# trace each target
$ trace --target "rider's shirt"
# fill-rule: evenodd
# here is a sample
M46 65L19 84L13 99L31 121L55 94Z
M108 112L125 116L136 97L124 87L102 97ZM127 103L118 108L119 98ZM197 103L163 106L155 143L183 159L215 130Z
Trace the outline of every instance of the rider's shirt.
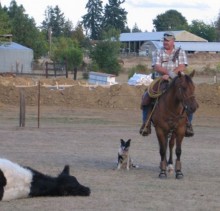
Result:
M178 49L174 48L171 54L167 54L165 49L163 46L162 48L157 50L152 53L152 67L156 65L160 65L168 70L168 71L172 73L169 75L174 75L175 77L174 69L177 67L181 64L183 64L187 66L188 64L187 58L186 54L184 50L180 49L178 55L176 59L174 59L175 55L175 54L177 50ZM155 72L155 77L158 77L162 75L161 73Z

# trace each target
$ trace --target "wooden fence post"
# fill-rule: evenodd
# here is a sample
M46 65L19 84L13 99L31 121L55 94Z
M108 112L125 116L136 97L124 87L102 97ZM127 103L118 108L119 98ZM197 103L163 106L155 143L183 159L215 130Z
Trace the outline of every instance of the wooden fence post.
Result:
M48 62L46 60L46 78L48 78Z
M67 70L68 66L67 65L67 61L65 61L65 66L66 74L66 78L68 78L68 68Z
M20 111L19 126L21 127L25 127L25 98L23 90L21 88L20 93Z
M40 126L40 81L38 81L38 129Z

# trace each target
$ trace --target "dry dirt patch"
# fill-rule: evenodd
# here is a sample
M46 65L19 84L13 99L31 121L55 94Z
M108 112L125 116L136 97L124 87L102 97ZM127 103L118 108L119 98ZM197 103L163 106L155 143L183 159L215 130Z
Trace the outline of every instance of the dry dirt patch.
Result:
M182 161L184 179L180 181L175 179L173 174L163 181L158 178L159 170L159 151L156 136L154 130L150 137L144 138L138 134L140 123L140 109L135 110L113 109L87 109L68 107L60 107L42 106L41 128L37 129L36 116L37 107L32 106L27 108L28 117L25 128L18 128L18 108L14 106L1 107L0 134L1 132L0 155L23 165L28 165L41 171L53 175L58 174L66 163L71 166L71 173L75 175L81 183L90 187L92 192L90 198L74 197L52 198L48 197L16 200L9 202L1 202L1 211L10 211L14 210L21 211L29 210L33 211L43 210L47 211L70 210L112 210L127 211L164 210L219 210L220 206L219 200L220 190L219 186L220 182L219 178L220 172L219 168L220 138L220 126L219 113L214 116L204 116L200 111L196 114L194 125L196 135L192 138L185 139L183 144ZM131 157L141 168L128 171L119 171L115 170L120 138L126 139L131 138Z

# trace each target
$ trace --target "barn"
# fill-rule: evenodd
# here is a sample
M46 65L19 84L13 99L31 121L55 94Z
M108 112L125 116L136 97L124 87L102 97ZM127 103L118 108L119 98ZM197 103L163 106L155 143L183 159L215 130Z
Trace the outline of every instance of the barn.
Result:
M156 49L160 48L163 44L162 40L164 32L165 31L160 31L162 32L144 32L128 33L124 33L120 34L120 38L119 39L123 47L120 52L126 54L132 54L142 56L150 56L152 52ZM174 34L176 38L176 47L180 47L186 51L187 53L191 53L206 52L220 53L220 42L208 42L207 40L200 37L184 30L180 30L182 31L172 31Z
M33 51L32 49L26 47L14 42L0 42L0 73L8 72L15 73L29 73L32 71Z

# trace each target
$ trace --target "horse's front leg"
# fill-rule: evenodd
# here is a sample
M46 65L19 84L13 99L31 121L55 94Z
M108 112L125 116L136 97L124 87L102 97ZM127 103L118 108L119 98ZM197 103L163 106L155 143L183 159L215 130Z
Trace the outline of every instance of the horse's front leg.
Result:
M173 133L169 141L169 157L167 169L170 174L172 174L174 170L173 163L173 149L175 142L175 133Z
M159 177L162 178L166 178L167 176L166 172L167 166L166 154L167 148L167 135L164 134L162 130L157 129L157 136L159 144L160 150L160 155L161 159L160 166L160 172Z
M183 174L181 170L181 163L180 159L182 150L181 148L183 137L184 136L178 136L176 139L176 161L175 165L176 179L181 179L183 178Z

